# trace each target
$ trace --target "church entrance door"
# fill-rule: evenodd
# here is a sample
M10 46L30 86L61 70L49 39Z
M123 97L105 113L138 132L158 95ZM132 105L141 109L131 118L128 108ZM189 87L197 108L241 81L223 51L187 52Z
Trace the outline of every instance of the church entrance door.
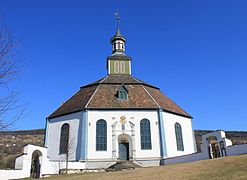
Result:
M129 143L119 143L119 159L123 161L129 160Z

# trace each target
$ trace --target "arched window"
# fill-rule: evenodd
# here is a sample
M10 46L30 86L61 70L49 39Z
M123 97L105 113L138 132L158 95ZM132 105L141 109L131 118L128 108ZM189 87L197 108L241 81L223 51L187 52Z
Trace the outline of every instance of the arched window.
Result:
M121 62L120 65L120 71L121 73L125 73L125 62Z
M68 151L69 135L69 131L70 127L68 123L66 123L62 125L61 129L60 142L60 146L59 153L62 154L66 154Z
M180 151L184 151L183 139L182 134L182 129L180 124L178 123L176 123L175 126L176 141L177 145L177 150Z
M98 120L96 124L96 151L106 151L107 149L107 125L106 121L101 119L102 120Z
M119 63L120 62L116 61L114 63L114 71L115 73L119 73Z
M150 125L150 121L147 119L143 119L142 121L141 119L140 125L141 141L141 149L152 149L151 136Z
M116 48L116 43L114 43L112 49L114 52Z
M121 49L120 44L120 42L116 43L118 44L118 48L116 49Z

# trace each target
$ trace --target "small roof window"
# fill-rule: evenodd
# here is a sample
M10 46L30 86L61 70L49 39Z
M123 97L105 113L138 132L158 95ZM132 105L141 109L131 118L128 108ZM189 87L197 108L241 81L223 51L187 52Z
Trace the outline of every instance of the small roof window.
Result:
M117 95L118 99L121 100L128 100L128 91L126 87L127 86L122 85L118 90Z

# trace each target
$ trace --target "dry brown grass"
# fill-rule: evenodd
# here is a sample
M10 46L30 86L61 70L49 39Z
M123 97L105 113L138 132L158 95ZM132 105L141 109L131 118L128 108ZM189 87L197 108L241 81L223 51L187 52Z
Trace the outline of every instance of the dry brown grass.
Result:
M66 175L61 175L53 176L46 179L48 180L54 180L58 179L65 180L67 179L72 180L148 180L165 179L170 180L184 179L182 180L191 179L222 179L226 180L239 179L247 179L247 155L243 155L239 156L235 156L222 158L211 160L206 160L188 163L177 164L171 165L167 165L158 167L144 168L133 170L117 172L97 173L89 173Z

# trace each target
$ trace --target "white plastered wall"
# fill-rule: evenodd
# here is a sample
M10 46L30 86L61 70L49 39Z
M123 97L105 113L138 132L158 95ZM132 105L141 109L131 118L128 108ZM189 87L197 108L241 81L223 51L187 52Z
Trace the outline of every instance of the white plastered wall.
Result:
M162 112L163 117L163 121L165 136L166 148L167 156L163 158L169 157L167 158L178 156L194 153L195 153L195 143L193 131L192 126L192 119L185 117L173 114L166 112ZM184 151L178 151L177 148L175 130L175 123L179 123L181 125L183 138Z
M68 123L70 125L69 138L70 149L69 156L69 160L76 160L76 155L78 140L79 127L80 119L81 121L83 115L82 112L72 114L63 116L51 119L46 123L48 123L47 128L48 132L47 134L46 143L48 150L48 157L49 157L51 161L56 161L65 160L65 155L63 154L59 154L60 140L61 128L64 123Z
M115 160L114 154L113 150L116 149L115 155L117 159L119 157L118 152L118 139L119 135L125 134L129 136L129 137L133 137L131 126L131 123L134 124L134 145L130 143L130 149L135 151L130 153L130 157L131 156L136 159L150 159L159 158L160 156L159 132L157 111L147 111L143 110L137 111L111 111L88 111L88 153L87 158L88 156L89 161L98 160ZM96 151L96 122L101 119L104 119L107 123L107 151ZM148 119L150 122L152 149L150 150L141 150L140 131L140 121L143 119ZM120 121L121 116L126 116L126 124L125 131L122 131L122 127ZM113 126L111 126L115 124L115 135L113 135ZM113 140L114 136L116 139L116 141Z

